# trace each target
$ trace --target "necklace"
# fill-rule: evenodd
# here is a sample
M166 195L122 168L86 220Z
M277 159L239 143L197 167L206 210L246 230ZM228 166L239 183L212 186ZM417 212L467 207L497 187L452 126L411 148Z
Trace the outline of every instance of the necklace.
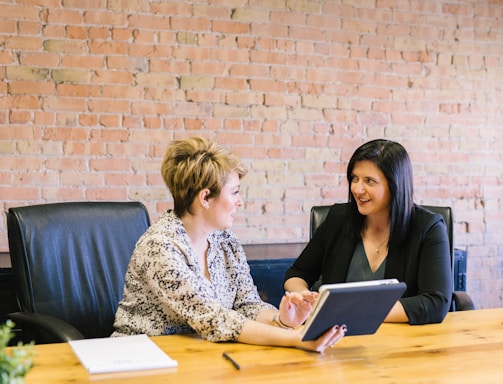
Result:
M376 247L376 252L379 256L380 252L380 249L388 240L389 239L385 239L380 245ZM375 244L374 245L375 247Z
M378 245L375 243L371 236L369 232L370 230L368 226L365 226L362 231L361 234L362 240L364 237L366 238L368 243L369 243L375 247L375 251L378 257L380 256L380 251L381 247L382 247L389 242L389 231L388 233L388 237L385 238L383 242ZM378 231L373 231L374 235L379 233L383 234L384 230L385 229Z

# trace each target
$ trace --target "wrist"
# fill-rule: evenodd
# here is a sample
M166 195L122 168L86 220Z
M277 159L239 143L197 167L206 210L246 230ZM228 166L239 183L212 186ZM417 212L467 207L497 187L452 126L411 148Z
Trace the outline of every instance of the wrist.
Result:
M274 325L284 329L288 329L289 330L294 328L286 324L281 321L279 312L278 312L273 315L272 322Z

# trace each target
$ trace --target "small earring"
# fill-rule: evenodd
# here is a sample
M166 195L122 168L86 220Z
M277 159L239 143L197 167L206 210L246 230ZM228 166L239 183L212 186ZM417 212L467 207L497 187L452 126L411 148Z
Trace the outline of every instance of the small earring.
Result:
M204 202L203 206L207 209L209 208L209 203L208 202Z

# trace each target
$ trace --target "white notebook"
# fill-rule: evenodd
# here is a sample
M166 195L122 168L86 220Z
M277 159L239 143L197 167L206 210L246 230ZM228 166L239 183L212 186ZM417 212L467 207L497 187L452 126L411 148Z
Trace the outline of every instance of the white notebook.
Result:
M83 366L87 369L90 374L94 374L141 370L169 368L177 367L177 361L172 359L161 349L146 335L135 335L131 336L100 338L68 341L71 347Z

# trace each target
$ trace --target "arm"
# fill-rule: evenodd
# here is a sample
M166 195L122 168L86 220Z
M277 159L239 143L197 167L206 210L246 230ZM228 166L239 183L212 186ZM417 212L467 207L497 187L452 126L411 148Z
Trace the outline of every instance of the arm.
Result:
M322 271L323 259L325 252L324 244L325 244L323 227L325 223L323 223L315 235L309 242L290 268L285 272L284 287L285 291L294 292L300 292L309 291L312 286L319 278Z
M202 337L210 341L235 340L248 317L233 308L237 289L234 278L236 272L232 266L228 267L220 252L214 247L210 262L212 282L208 281L203 275L196 259L191 250L189 241L182 236L178 238L168 237L160 230L137 246L129 267L130 295L135 300L131 303L139 307L132 314L142 314L147 327L146 334L182 333L190 332L190 328ZM257 312L272 307L264 302Z
M314 296L310 295L306 296L286 293L281 302L279 312L271 305L263 302L260 298L251 276L244 252L238 240L234 238L221 247L226 255L227 267L231 269L233 278L228 281L236 287L235 299L232 311L242 315L247 319L242 326L236 339L239 342L253 344L290 347L294 347L307 350L321 352L326 348L332 346L342 338L346 331L345 327L334 327L315 341L302 342L300 337L301 329L285 329L276 325L273 319L282 315L280 322L284 321L291 325L298 325L304 322L311 311Z
M244 314L249 318L254 318L258 321L267 324L271 324L273 315L278 316L280 322L291 328L294 328L304 323L311 312L314 302L318 296L316 292L312 292L306 289L303 293L286 291L281 300L279 307L279 313L274 307L270 306L270 310L264 311L263 302L258 293L253 281L242 247L238 247L236 253L236 260L232 263L236 272L235 286L237 287L237 292L234 307L240 312ZM256 310L257 305L260 312Z
M304 294L286 292L281 301L279 311L274 308L263 310L252 320L246 321L237 339L238 342L253 344L289 347L294 347L310 351L323 352L327 347L331 347L343 337L346 331L346 327L334 327L315 341L301 342L301 328L291 329L302 325L311 312L317 293L308 291ZM234 264L241 267L236 270L243 268L242 273L238 273L237 281L238 291L236 302L241 310L253 304L253 300L259 299L244 256L240 246L237 250L238 261Z
M394 305L385 319L384 322L397 323L404 323L409 322L409 319L400 301L397 301Z
M288 292L283 298L280 305L280 310L272 309L267 309L259 313L255 320L250 320L246 321L237 338L238 342L257 345L263 345L287 347L293 347L309 351L322 352L327 348L332 347L343 338L347 330L345 326L335 326L317 339L318 340L302 342L301 337L302 328L292 328L286 325L293 325L292 320L285 316L283 317L280 312L288 311L288 304L292 304ZM298 324L302 324L311 311L311 302L308 304L309 310L305 312L294 310L295 314L301 313L302 318ZM296 295L296 298L304 301L301 295Z
M349 204L334 204L330 209L325 219L316 230L307 245L286 273L284 284L285 290L293 292L301 292L307 289L318 289L317 285L321 282L320 278L323 271L323 281L332 283L344 281L354 248L356 239L351 235L353 233L347 224L350 211Z
M166 276L148 276L154 280L155 294L163 296L159 305L171 308L184 319L203 337L211 341L237 340L239 342L260 345L294 347L312 351L322 352L326 348L332 346L340 340L345 334L345 327L335 327L327 332L315 341L301 342L300 335L301 329L289 330L272 325L272 319L278 312L273 306L263 303L265 309L259 312L255 320L248 319L237 311L223 307L210 295L206 295L205 280L187 270L182 260L171 256L169 261L165 266L173 271ZM171 285L176 284L177 290L163 290L166 284ZM152 272L158 270L158 268L152 268Z
M344 326L339 327L337 326L333 327L319 338L313 341L302 342L300 335L302 329L288 330L277 327L273 327L256 321L247 321L244 326L237 340L238 341L244 343L260 345L266 345L286 347L293 347L311 351L322 352L327 348L331 347L342 339L346 331Z
M447 234L445 225L439 215L432 216L428 215L424 220L424 214L422 219L415 219L415 223L411 230L414 234L410 236L409 248L407 252L411 253L411 259L406 268L405 281L410 288L407 294L400 301L409 319L409 324L418 324L437 323L443 321L449 309L453 288L449 240Z
M309 288L306 281L299 277L292 277L288 279L287 279L284 284L285 291L292 292L298 292L309 291Z

